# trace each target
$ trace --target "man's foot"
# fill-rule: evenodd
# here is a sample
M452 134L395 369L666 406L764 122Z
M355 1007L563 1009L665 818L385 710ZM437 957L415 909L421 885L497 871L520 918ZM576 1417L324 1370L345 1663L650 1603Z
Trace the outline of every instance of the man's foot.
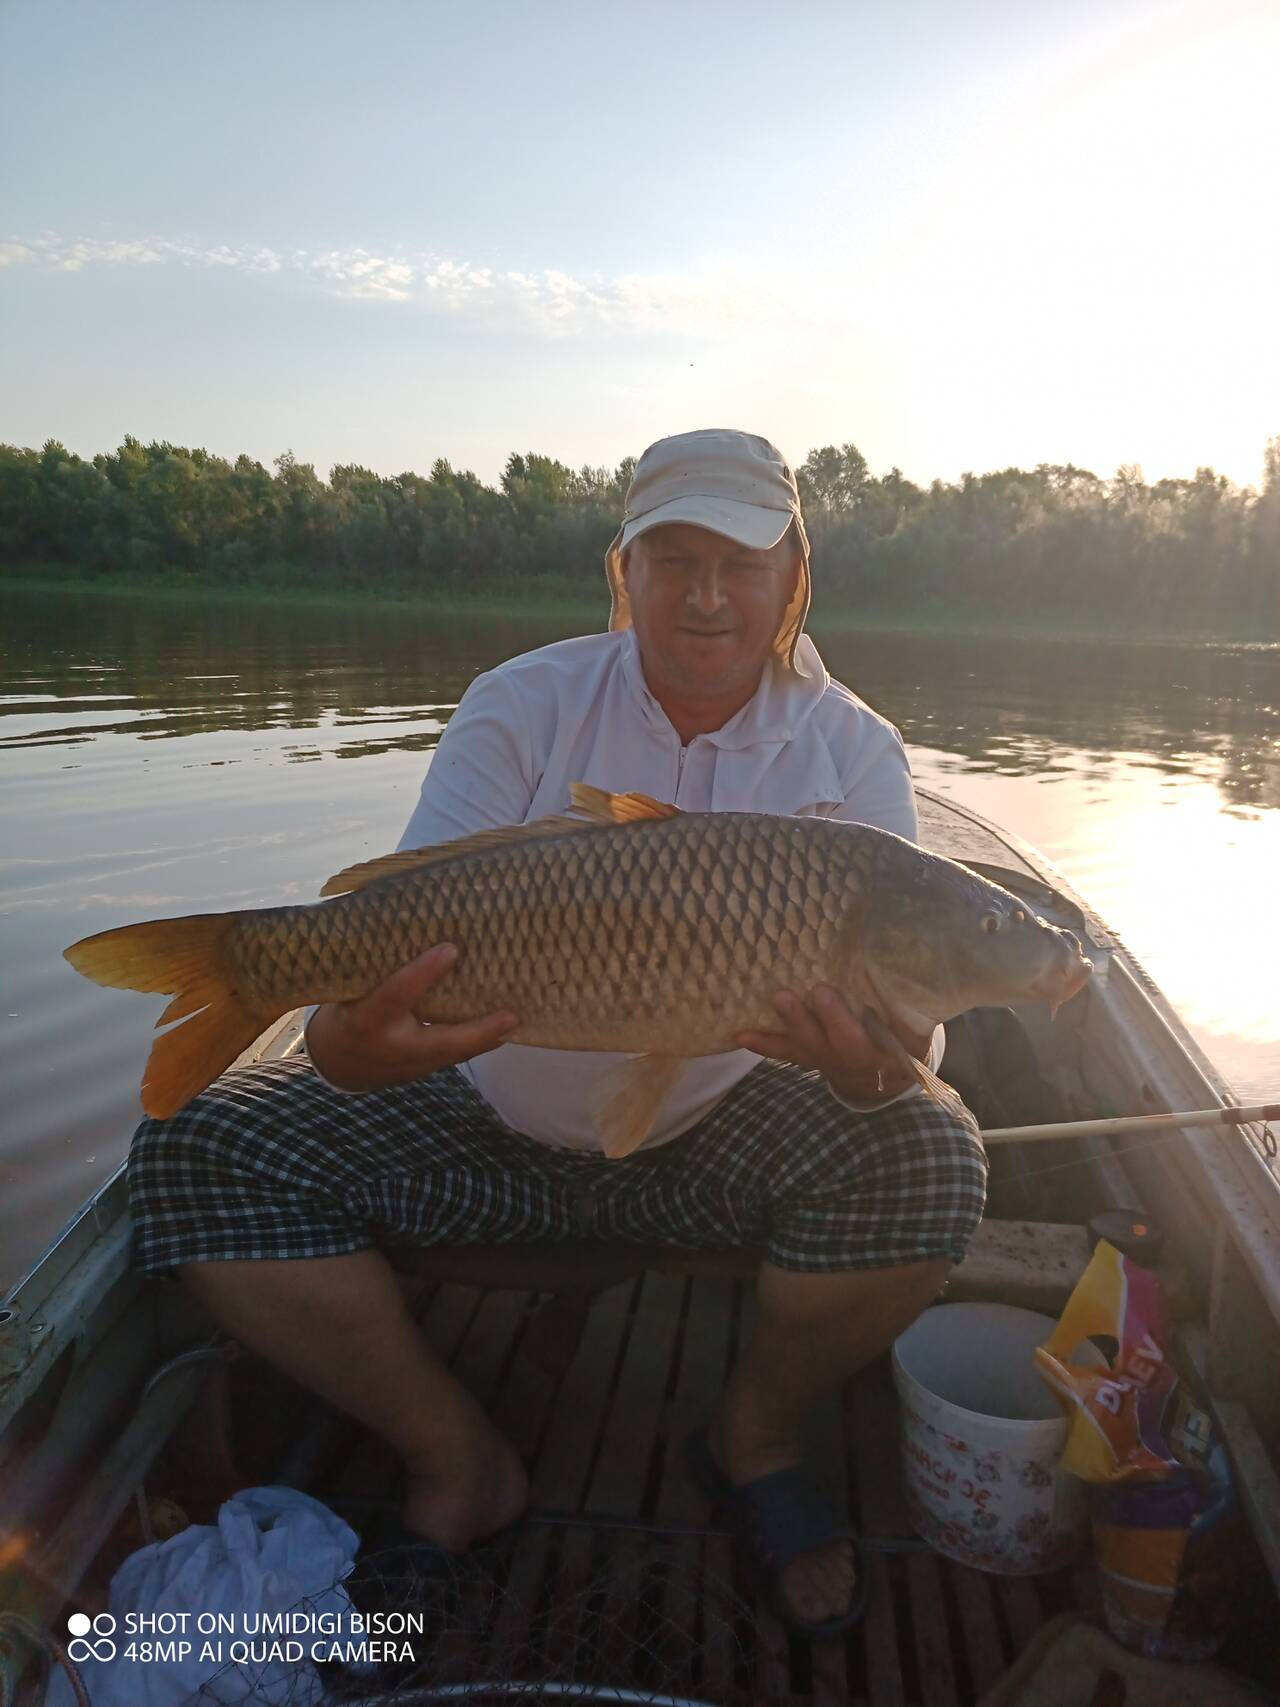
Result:
M843 1619L854 1605L859 1586L854 1544L848 1539L840 1538L790 1559L777 1573L776 1592L795 1620L810 1626ZM764 1443L741 1438L729 1439L722 1419L707 1430L707 1443L714 1463L738 1489L775 1472L799 1468L803 1459L798 1441Z
M527 1507L529 1490L526 1470L514 1448L481 1414L464 1442L447 1451L440 1450L428 1461L407 1464L408 1487L401 1515L405 1528L449 1551L459 1553L514 1523Z

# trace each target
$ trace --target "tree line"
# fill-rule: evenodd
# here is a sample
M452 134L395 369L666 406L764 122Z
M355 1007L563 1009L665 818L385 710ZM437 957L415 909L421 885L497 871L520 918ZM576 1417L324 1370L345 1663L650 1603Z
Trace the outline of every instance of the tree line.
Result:
M354 463L334 466L327 482L287 451L269 468L243 454L233 462L198 449L127 437L119 448L84 460L53 440L38 450L0 444L0 561L12 570L235 587L274 586L509 594L599 590L603 552L617 527L634 462L576 469L534 452L510 455L495 487L439 458L429 472L384 477ZM1071 465L1040 465L917 485L895 468L875 476L854 444L816 448L796 470L813 550L815 591L824 608L1013 618L1031 623L1071 617L1097 626L1280 634L1280 443L1279 436L1265 446L1261 488L1241 488L1204 466L1190 478L1146 482L1139 467L1122 466L1110 480Z

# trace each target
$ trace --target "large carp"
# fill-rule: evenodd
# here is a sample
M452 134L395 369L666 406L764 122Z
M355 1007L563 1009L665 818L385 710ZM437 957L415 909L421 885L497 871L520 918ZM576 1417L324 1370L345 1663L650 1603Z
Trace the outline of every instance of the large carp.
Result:
M1016 896L961 866L886 831L832 820L745 813L687 813L647 798L573 785L574 816L554 817L355 865L328 881L317 904L191 916L126 926L86 938L64 951L75 969L105 985L174 994L156 1025L181 1020L153 1044L142 1087L147 1113L166 1118L212 1082L273 1020L297 1006L359 998L435 942L453 941L461 952L452 972L419 1006L421 1020L454 1023L508 1007L521 1017L510 1041L533 1046L635 1054L595 1117L607 1153L621 1156L643 1142L684 1059L734 1049L737 1032L776 1027L775 993L833 985L935 1096L948 1090L895 1042L889 1023L920 1033L970 1008L1043 998L1055 1007L1082 988L1092 970L1075 937L1033 916Z

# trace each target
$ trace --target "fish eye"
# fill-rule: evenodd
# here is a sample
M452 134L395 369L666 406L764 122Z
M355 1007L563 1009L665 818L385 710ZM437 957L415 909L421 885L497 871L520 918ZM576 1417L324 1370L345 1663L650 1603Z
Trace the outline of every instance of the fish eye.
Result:
M993 911L985 914L981 920L980 927L985 934L993 934L999 931L1002 921L999 913Z
M1012 919L1015 924L1021 924L1026 922L1027 918L1027 914L1023 909L1019 908L1012 914Z

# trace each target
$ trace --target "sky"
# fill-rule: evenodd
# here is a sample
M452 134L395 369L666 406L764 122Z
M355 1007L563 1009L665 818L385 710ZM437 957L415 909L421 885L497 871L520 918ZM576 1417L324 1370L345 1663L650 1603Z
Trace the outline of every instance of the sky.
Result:
M877 474L895 466L919 482L1007 466L1073 462L1102 475L1135 463L1153 480L1210 465L1244 486L1259 483L1265 440L1280 432L1279 0L626 0L469 0L162 0L0 0L0 441L36 445L53 436L85 456L134 434L235 454L425 472L440 455L492 482L515 449L610 467L665 433L728 425L766 434L797 460L816 445L855 442Z

